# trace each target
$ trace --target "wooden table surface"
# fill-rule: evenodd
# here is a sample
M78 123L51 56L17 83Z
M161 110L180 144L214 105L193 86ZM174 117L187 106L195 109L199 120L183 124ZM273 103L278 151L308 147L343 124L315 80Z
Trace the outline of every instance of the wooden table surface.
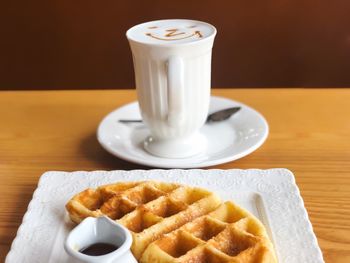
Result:
M213 94L238 100L255 108L265 116L270 126L270 134L265 144L255 152L242 159L213 167L222 169L239 168L272 168L281 167L288 168L294 173L326 262L339 263L350 262L350 89L213 89ZM0 262L4 261L41 174L49 170L63 170L67 171L80 170L149 169L113 157L101 148L96 139L96 127L107 113L124 104L136 100L135 90L100 90L98 91L20 91L0 92L0 191L1 195L0 210Z

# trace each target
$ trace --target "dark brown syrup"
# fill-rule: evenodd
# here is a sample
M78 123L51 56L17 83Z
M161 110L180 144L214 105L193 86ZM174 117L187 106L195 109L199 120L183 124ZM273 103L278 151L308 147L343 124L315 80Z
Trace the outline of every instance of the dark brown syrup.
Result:
M118 249L118 247L114 245L105 243L96 243L80 250L78 251L81 253L92 256L99 256L107 254L112 252Z

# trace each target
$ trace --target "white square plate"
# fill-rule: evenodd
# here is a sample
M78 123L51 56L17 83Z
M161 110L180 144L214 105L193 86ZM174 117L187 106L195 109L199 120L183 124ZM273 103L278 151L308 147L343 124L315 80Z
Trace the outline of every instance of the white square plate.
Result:
M130 171L58 172L54 171L43 174L19 229L5 263L64 263L73 262L63 249L63 244L67 234L74 226L69 220L65 210L65 204L73 195L87 188L120 181L148 180L150 179L174 182L206 188L217 193L225 200L232 200L256 215L265 225L275 247L279 263L318 263L324 261L301 197L292 173L285 169L255 170L233 170L136 170Z

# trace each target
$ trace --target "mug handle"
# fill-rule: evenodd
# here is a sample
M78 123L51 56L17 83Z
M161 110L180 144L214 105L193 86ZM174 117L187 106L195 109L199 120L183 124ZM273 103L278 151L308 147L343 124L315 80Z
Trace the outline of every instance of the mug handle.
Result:
M169 58L168 62L167 79L167 90L168 94L167 96L168 106L168 110L167 121L169 126L175 127L181 124L184 119L184 66L183 59L179 57L175 56Z

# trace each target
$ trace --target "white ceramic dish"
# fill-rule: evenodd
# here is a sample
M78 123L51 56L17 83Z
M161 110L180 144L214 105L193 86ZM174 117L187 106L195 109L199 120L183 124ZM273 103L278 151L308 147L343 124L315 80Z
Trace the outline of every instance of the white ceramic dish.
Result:
M121 181L145 180L150 179L175 182L206 188L216 192L225 200L233 200L256 215L265 225L274 244L278 258L279 263L319 263L324 262L309 220L292 173L285 169L271 169L269 170L152 170L114 171L108 172L104 171L86 172L47 172L41 178L17 234L10 251L6 259L6 263L64 263L73 262L64 250L63 245L68 233L74 226L68 218L64 207L67 201L76 193L88 187L94 187L104 184Z
M71 257L86 263L112 263L114 262L137 263L137 261L130 250L132 243L132 236L129 230L122 225L111 219L106 216L96 217L98 218L90 217L86 218L68 234L67 238L64 245L65 250ZM98 243L105 243L114 245L115 250L105 254L99 255L93 255L80 253L80 249L83 249Z
M210 113L223 109L231 107L240 106L241 110L229 119L225 121L207 124L202 127L201 132L207 139L207 148L203 153L189 158L177 159L164 158L153 156L143 149L143 143L145 138L149 136L149 132L145 125L141 123L129 123L127 124L118 122L119 119L141 119L137 101L117 109L109 114L103 119L98 128L97 133L98 140L102 147L112 154L122 159L132 162L153 167L166 168L194 168L207 167L235 160L243 157L253 152L263 144L268 135L268 124L262 115L253 109L242 103L228 99L219 97L211 97L210 109Z

